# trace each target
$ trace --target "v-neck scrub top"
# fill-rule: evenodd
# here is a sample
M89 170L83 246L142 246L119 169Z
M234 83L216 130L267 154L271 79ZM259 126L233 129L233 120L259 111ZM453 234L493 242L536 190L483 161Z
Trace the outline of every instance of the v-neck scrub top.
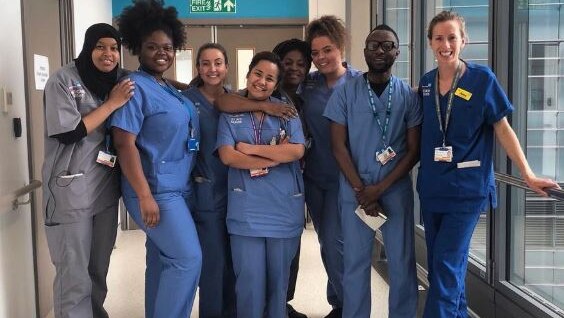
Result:
M304 189L302 176L298 161L283 163L269 169L269 174L258 177L251 177L248 169L229 168L228 177L228 200L227 225L229 233L244 236L282 238L292 238L298 236L302 233L304 221ZM234 114L222 113L219 122L216 149L228 145L235 147L237 142L255 144L255 133L251 119L252 114L247 112ZM301 125L299 118L293 118L288 121L265 115L261 133L261 144L269 144L273 137L278 137L282 128L290 138L289 142L295 144L304 144L305 142ZM259 127L259 120L255 118L255 129ZM270 102L280 102L276 99L271 97Z
M194 129L194 137L199 139L199 127L197 113L192 102L178 92L171 86L166 87L161 85L150 75L142 71L137 71L130 74L131 79L136 82L136 89L133 96L126 105L116 111L111 118L110 125L124 130L137 136L136 145L139 151L143 171L152 193L157 194L175 192L190 192L189 176L194 164L195 152L190 152L187 145L190 134L190 126ZM124 196L137 197L127 178L122 176L122 190Z
M422 98L422 103L424 120L422 126L420 165L417 186L422 208L426 211L438 213L453 211L462 212L474 212L488 210L490 203L493 207L497 205L493 166L494 124L513 111L513 107L491 70L485 66L465 62L467 67L458 82L456 90L461 89L471 94L454 94L450 121L446 134L446 146L453 146L453 162L434 162L434 148L442 146L442 134L440 130L435 104L435 78L437 69L432 70L423 76L420 82L419 93ZM439 97L441 113L444 121L449 94ZM459 163L480 161L479 166L459 167Z

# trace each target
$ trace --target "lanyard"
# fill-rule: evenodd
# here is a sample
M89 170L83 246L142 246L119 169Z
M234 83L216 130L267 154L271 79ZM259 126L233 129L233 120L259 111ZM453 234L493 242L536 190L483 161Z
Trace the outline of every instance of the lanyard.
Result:
M441 132L443 136L442 146L445 147L446 145L446 133L448 128L451 112L454 95L458 80L460 79L461 74L462 64L459 59L455 75L453 79L449 93L446 112L445 116L445 120L444 129L443 128L443 123L441 113L439 97L439 73L437 68L435 79L435 101L436 111L439 123L439 127Z
M261 135L263 123L266 116L264 113L261 113L262 115L260 119L258 129L257 128L255 121L254 116L252 112L249 112L251 121L252 128L254 133L255 140L255 144L258 145L262 144L261 143Z
M375 117L382 134L382 140L385 149L387 146L386 139L386 135L391 115L391 109L393 89L393 77L390 77L390 80L388 96L388 100L386 112L385 122L384 126L382 126L379 114L376 109L374 98L374 93L371 87L368 78L368 74L366 77L366 83L369 95L370 106Z

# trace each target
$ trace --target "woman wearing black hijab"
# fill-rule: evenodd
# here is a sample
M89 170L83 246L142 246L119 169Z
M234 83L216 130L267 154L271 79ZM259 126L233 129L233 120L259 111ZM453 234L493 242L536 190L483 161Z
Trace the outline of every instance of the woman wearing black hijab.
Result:
M56 270L54 285L54 312L56 318L77 317L109 317L103 306L107 291L106 278L111 252L115 242L117 227L118 200L120 196L119 173L110 145L109 134L105 126L106 119L117 109L123 106L133 94L134 84L130 79L118 80L125 73L119 66L121 40L118 32L111 25L101 23L90 26L86 32L83 48L77 59L57 71L49 78L44 91L45 125L45 158L43 168L43 207L47 240L52 260Z

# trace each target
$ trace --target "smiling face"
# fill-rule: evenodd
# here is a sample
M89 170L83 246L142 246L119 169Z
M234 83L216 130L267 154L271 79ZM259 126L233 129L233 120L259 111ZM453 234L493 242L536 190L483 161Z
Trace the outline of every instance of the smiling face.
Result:
M152 33L144 39L139 55L139 61L144 70L157 77L162 77L162 74L172 66L175 56L175 51L172 40L165 32L158 30Z
M221 51L212 47L211 49L207 49L201 52L200 58L198 62L198 72L201 78L205 85L210 85L214 86L218 85L222 85L227 75L228 67L225 61L225 57Z
M342 65L342 53L336 44L332 42L330 38L326 36L320 36L315 38L311 41L312 59L319 72L325 75L337 73Z
M276 87L279 71L277 65L267 60L260 60L250 71L247 75L247 83L248 97L251 99L260 100L264 100L270 97Z
M306 73L306 59L302 53L298 50L292 50L285 55L282 61L284 68L284 77L283 81L285 86L292 87L296 87L305 79Z
M107 73L112 71L117 65L119 63L120 57L119 47L117 41L113 38L100 38L97 42L92 52L92 61L94 65L99 71Z
M460 52L465 47L465 40L462 34L460 23L456 20L447 20L436 24L433 28L431 38L429 42L431 48L439 65L457 64L459 59Z
M394 35L392 32L384 30L376 30L367 37L364 52L365 60L371 72L380 73L385 72L390 70L399 54L398 44ZM393 48L385 52L384 47L388 48L389 42L393 43Z

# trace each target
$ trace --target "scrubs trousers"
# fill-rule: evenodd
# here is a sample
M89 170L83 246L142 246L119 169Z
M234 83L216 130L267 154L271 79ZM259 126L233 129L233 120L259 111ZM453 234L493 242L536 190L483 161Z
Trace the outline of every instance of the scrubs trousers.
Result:
M134 197L124 197L124 202L130 214L137 224L146 232L147 238L146 244L147 252L146 260L145 313L146 318L158 318L162 317L173 318L185 318L190 315L200 274L202 258L199 242L195 226L187 204L187 196L177 192L153 195L160 209L160 222L155 228L147 228L144 224L140 212L138 199Z
M338 204L338 185L336 184L329 189L322 188L304 176L305 192L305 201L317 234L320 245L321 255L322 261L328 277L327 290L327 299L330 305L334 308L342 308L343 304L343 287L342 283L343 275L343 241L340 210Z
M199 312L200 318L236 318L235 278L231 256L231 252L229 236L227 231L225 211L204 211L194 210L193 214L202 251L202 266L201 275L199 283Z
M468 317L465 293L465 279L470 241L476 225L479 219L480 213L465 213L461 212L441 213L434 213L423 210L423 214L427 251L429 288L423 317L430 318L453 318Z
M56 318L107 318L108 314L103 307L107 292L106 278L110 260L110 256L114 246L117 233L118 205L114 205L86 215L93 215L75 221L71 223L63 223L45 227L47 240L51 258L56 270L53 287L54 313Z
M416 317L418 291L417 286L416 267L414 245L413 195L410 183L405 187L397 188L392 192L385 192L379 201L387 215L388 219L381 229L383 236L389 276L389 318L412 318ZM371 311L371 264L375 233L354 212L358 204L354 202L342 202L342 220L344 241L343 312L342 318L369 318Z
M237 312L238 317L253 318L286 318L286 297L291 264L301 237L288 238L251 237L247 236L231 235L231 242L233 262L236 278Z

